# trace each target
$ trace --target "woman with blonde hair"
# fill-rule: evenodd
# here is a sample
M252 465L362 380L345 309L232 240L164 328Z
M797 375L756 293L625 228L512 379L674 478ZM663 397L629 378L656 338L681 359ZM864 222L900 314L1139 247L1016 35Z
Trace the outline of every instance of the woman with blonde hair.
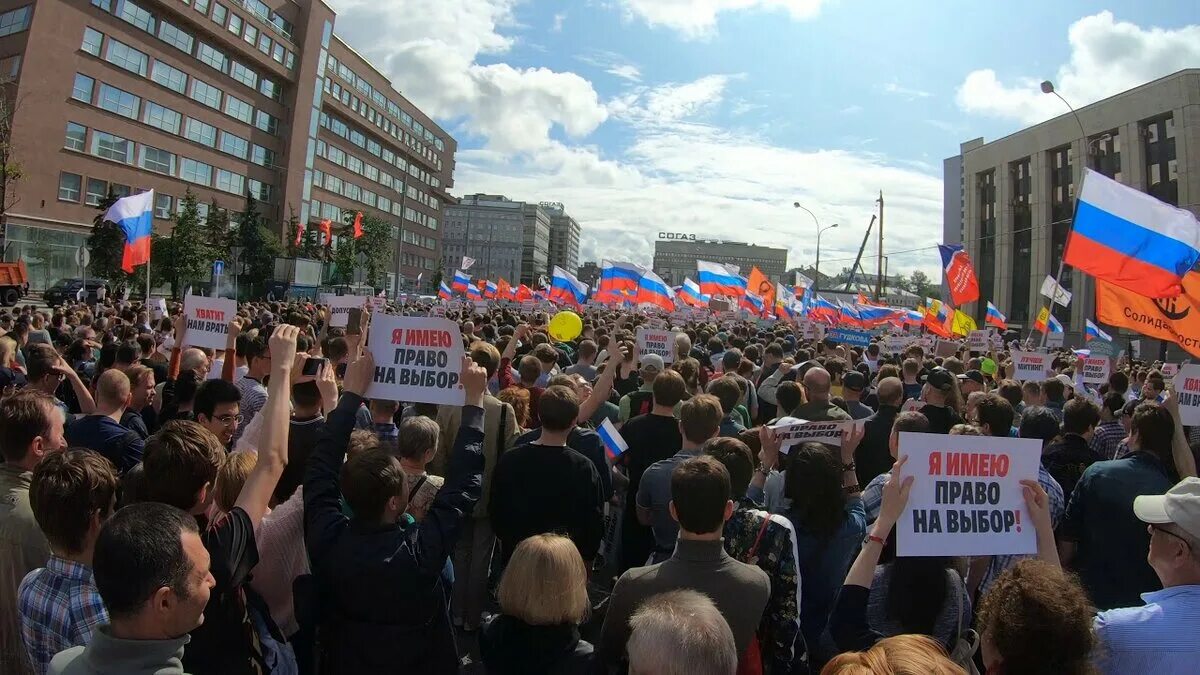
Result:
M487 673L491 675L563 675L590 671L593 660L593 646L580 638L579 626L587 617L590 608L587 591L587 570L575 544L567 537L554 534L541 534L524 539L516 548L499 584L498 599L502 613L488 618L481 629L480 650Z
M225 458L218 470L214 488L214 503L219 512L223 514L232 510L246 480L257 463L257 453L244 451L230 453Z
M821 671L821 675L964 675L966 671L947 657L943 648L937 641L926 635L902 634L881 640L865 651L843 653L830 660Z

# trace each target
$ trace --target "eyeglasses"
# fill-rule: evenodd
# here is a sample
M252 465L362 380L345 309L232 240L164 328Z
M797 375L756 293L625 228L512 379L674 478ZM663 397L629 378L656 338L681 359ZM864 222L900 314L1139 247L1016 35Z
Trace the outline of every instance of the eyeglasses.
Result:
M221 423L222 425L227 427L236 424L240 424L243 420L243 415L239 414L235 415L228 415L217 416L215 419Z
M1191 546L1190 542L1182 536L1164 528L1154 524L1150 524L1149 527L1153 530L1167 535L1177 539L1180 541L1190 550Z

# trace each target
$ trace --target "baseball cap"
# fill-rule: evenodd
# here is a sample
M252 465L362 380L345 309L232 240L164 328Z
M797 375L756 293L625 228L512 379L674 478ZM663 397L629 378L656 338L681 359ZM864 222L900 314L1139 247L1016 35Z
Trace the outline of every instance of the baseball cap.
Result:
M18 389L24 387L27 382L26 377L20 372L7 367L0 367L0 390L11 386Z
M1143 522L1151 524L1160 524L1173 523L1195 538L1200 538L1200 478L1188 477L1179 482L1163 495L1145 495L1136 497L1133 504L1134 514Z
M1069 376L1065 374L1061 373L1054 378L1068 388L1074 389L1075 383L1073 379Z
M652 371L656 373L664 371L664 362L662 357L656 354L650 354L641 357L640 360L641 364L640 369L643 371Z
M964 373L956 377L960 380L971 380L981 385L985 385L985 379L982 373L978 370L969 370Z
M867 379L860 373L856 371L850 371L845 374L842 379L842 383L844 387L853 391L861 391L865 389L867 384Z
M941 391L950 390L953 386L955 376L944 368L938 367L930 371L925 377L924 381L932 387Z
M998 369L997 363L992 358L985 358L981 360L980 370L984 376L993 376L997 373Z

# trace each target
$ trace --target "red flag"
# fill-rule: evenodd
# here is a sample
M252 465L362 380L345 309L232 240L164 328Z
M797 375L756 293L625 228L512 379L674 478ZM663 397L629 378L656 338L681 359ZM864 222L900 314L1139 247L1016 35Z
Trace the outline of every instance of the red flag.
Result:
M332 245L332 225L330 219L323 219L319 225L319 230L324 234L327 247Z
M355 239L361 238L363 236L362 221L363 215L361 212L357 212L353 224L353 235Z
M943 263L945 278L951 297L951 301L956 307L979 299L979 285L970 259L961 245L938 245L939 250Z
M296 231L294 243L294 247L299 247L301 243L302 237L305 229L303 223L297 222L296 225Z
M513 290L509 283L502 277L500 277L497 284L497 296L501 299L507 300L511 299L512 292Z

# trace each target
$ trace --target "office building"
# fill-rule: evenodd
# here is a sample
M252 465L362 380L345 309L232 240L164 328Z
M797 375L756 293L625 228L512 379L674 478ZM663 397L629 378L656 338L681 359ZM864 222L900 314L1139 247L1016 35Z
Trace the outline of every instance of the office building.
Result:
M690 234L660 233L655 243L653 270L670 285L677 286L682 284L685 278L696 280L696 260L702 260L736 266L744 277L755 265L772 280L790 283L786 277L788 250L781 248L773 248L738 242L700 239Z
M1045 301L1039 292L1044 279L1057 273L1071 225L1075 197L1085 166L1167 202L1200 213L1200 69L1187 69L1078 109L1078 121L1070 112L992 142L977 139L962 143L960 156L946 161L947 168L959 163L961 172L946 171L944 227L948 242L959 228L979 277L981 301L965 308L981 321L989 299L1006 314L1012 326L1028 329ZM1063 270L1061 285L1075 295L1069 308L1055 307L1055 315L1065 326L1068 342L1079 343L1085 319L1094 317L1094 280L1069 267ZM961 211L953 198L961 191Z
M548 268L552 269L557 266L572 273L579 266L579 250L581 229L579 224L570 215L566 214L562 204L553 202L542 202L540 206L549 213L551 219L548 246Z
M549 249L551 216L549 212L539 204L523 203L524 235L520 281L532 287L539 286L542 277L549 279L551 272L549 264Z
M595 287L598 283L601 273L601 268L599 264L593 261L589 261L582 264L578 269L576 273L576 278L590 287Z
M426 287L440 261L442 206L450 201L456 141L392 87L387 78L334 34L335 13L316 0L90 0L40 0L0 12L0 69L13 79L3 90L8 100L19 102L12 119L13 156L25 173L16 187L18 200L4 213L6 259L29 258L36 286L79 273L72 262L74 250L86 240L99 202L109 191L121 195L148 189L155 190L154 231L165 235L187 189L204 205L215 203L237 217L249 192L258 200L264 220L284 241L286 222L293 216L314 229L325 218L341 223L359 211L393 224L394 267L387 284L389 291L425 272Z
M476 261L469 271L474 277L495 280L502 278L514 284L520 279L524 236L524 204L499 195L474 194L464 197L456 204L446 207L443 234L443 268L447 277L460 267L464 255Z

